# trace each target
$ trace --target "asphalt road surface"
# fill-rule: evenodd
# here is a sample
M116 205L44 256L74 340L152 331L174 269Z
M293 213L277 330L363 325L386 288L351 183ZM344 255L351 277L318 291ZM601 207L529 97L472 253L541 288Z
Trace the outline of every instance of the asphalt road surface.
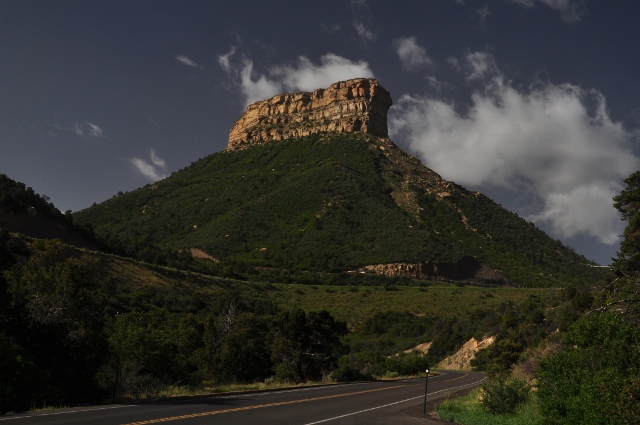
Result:
M423 402L425 379L412 379L388 382L359 383L229 395L218 395L191 397L177 400L166 399L152 402L86 407L44 411L0 417L0 425L60 424L123 425L169 424L174 425L225 424L304 425L324 424L333 425L358 424L429 424L425 419L412 417L402 412L406 408ZM429 377L427 401L432 401L444 397L448 394L478 385L485 378L482 373L442 372L439 376Z

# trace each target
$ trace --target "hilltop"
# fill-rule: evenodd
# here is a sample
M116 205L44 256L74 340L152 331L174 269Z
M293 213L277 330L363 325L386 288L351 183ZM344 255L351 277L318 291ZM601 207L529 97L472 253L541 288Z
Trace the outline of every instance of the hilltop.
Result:
M79 247L95 249L100 245L88 235L83 233L78 227L74 225L72 215L68 212L63 214L50 202L48 197L37 194L23 183L15 181L4 174L0 174L0 226L12 231L36 238L56 238L68 243Z
M323 91L279 96L251 105L231 130L228 150L207 156L163 180L73 214L77 223L94 228L96 236L114 249L140 257L151 252L175 251L192 252L211 263L241 265L240 269L279 275L298 271L321 272L354 272L486 284L511 283L528 286L560 286L571 281L593 282L600 277L585 258L480 193L472 192L445 180L386 138L386 126L370 125L385 119L391 99L375 80L358 79L335 84Z
M318 89L313 92L291 93L280 94L269 99L251 104L230 130L228 149L242 148L251 145L300 137L323 132L344 133L357 132L382 137L388 137L387 122L387 113L392 103L390 93L374 79L359 78L335 83L325 89Z

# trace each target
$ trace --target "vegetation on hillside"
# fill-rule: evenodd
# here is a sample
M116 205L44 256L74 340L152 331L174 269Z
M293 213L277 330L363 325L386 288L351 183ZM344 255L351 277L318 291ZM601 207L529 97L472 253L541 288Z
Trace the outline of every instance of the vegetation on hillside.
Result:
M32 188L28 187L23 183L14 181L4 174L0 174L0 209L4 209L15 214L26 214L29 208L34 208L40 214L57 219L62 222L71 222L69 213L63 214L51 203L48 197L35 193Z
M493 332L505 311L516 308L514 303L504 303L499 293L520 291L523 298L532 290L469 288L485 295L491 304L470 314L442 313L436 304L426 304L417 312L402 311L402 304L376 307L375 296L371 296L371 307L361 300L351 316L362 320L350 323L351 329L321 307L332 303L312 300L301 309L300 303L272 284L242 282L145 264L132 260L71 247L54 240L29 240L13 236L4 230L0 232L1 295L0 326L2 411L21 411L35 406L91 403L114 398L150 396L171 385L201 388L207 385L264 380L296 382L327 379L340 380L370 379L374 376L414 374L454 352L476 332ZM413 354L393 355L430 339L435 347L428 358ZM326 287L296 286L331 297L338 291L359 296L348 287ZM433 288L432 295L442 293L455 301L465 288L452 287ZM401 296L406 289L398 291L380 286L372 291ZM374 309L395 308L376 313Z
M367 265L401 261L457 264L461 258L471 255L521 285L560 286L563 282L583 279L590 282L599 280L599 271L586 266L587 260L546 235L532 224L505 210L487 198L447 183L452 188L447 196L437 194L443 190L441 179L403 151L389 144L384 151L377 148L376 139L356 134L316 135L210 155L158 182L119 196L74 214L75 220L88 228L116 252L163 265L162 254L197 247L219 260L220 264L208 261L211 272L219 274L225 266L238 269L243 276L257 267L261 276L274 269L287 273L310 272L343 272Z
M301 310L281 310L261 294L260 286L240 287L232 282L173 270L141 266L148 275L160 275L158 279L144 277L142 282L136 284L136 276L123 269L132 268L128 261L77 249L53 240L35 240L29 245L0 228L0 299L2 303L0 310L0 413L25 410L35 406L98 402L107 397L138 396L144 391L150 394L167 385L201 385L205 382L240 382L273 377L297 382L321 378L337 367L337 360L345 348L340 338L346 331L346 325L336 320L325 311L307 313Z
M555 424L635 424L640 422L640 286L640 271L638 229L640 221L640 171L625 180L627 186L614 200L614 204L628 224L608 283L597 290L570 286L563 288L561 303L546 311L532 314L544 319L538 327L545 328L554 317L559 331L531 339L523 326L513 329L501 329L493 345L479 352L472 364L478 369L487 371L491 379L476 396L461 402L446 403L437 411L445 418L465 424L500 423L504 418L495 414L509 412L508 419L514 423ZM522 378L535 384L537 391L530 395L526 386L516 387ZM502 395L494 406L490 403L492 392Z
M620 276L598 292L595 286L604 274L585 264L586 260L528 223L482 196L446 182L447 195L437 192L442 182L399 149L380 150L373 141L359 136L318 136L212 155L156 184L114 198L77 214L77 221L116 252L152 262L156 265L108 254L77 249L55 240L32 240L0 230L0 412L21 411L36 406L70 404L155 395L168 386L208 387L225 383L260 381L301 382L312 380L343 381L418 373L457 351L469 338L496 335L495 343L479 353L472 365L497 379L484 390L513 395L509 409L523 406L559 423L591 415L577 400L603 391L607 395L598 401L612 419L634 418L639 363L635 356L619 357L621 346L638 347L640 341L628 319L586 312L637 305L637 271L628 260ZM469 254L523 286L556 286L562 289L471 288L349 272L365 264L423 260L452 264ZM634 218L636 193L629 181L629 189L616 199L618 207ZM538 377L540 392L532 399L516 379ZM194 259L187 249L197 246L220 261ZM428 356L404 351L426 341L432 342ZM28 209L31 197L4 197L5 209L24 198ZM612 379L593 384L584 370ZM598 347L603 347L609 358L592 361ZM624 243L620 259L634 256ZM592 343L583 336L602 330ZM514 372L516 380L502 378Z

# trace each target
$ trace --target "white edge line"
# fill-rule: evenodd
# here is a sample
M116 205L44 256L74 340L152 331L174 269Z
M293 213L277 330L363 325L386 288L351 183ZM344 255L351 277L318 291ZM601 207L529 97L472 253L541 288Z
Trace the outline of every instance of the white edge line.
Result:
M351 413L322 420L305 424L303 425L313 425L334 420L358 414L390 406L413 400L420 398L424 398L424 394L419 396L415 397L380 406L375 407ZM454 387L434 392L427 394L431 395L446 391L448 391L477 384L485 380L485 377L483 379L474 383L462 385L457 387Z
M345 385L355 386L356 385L377 384L381 385L390 382L408 382L413 380L417 380L422 378L409 378L395 381L369 381L350 383L342 383L334 385L325 385L313 387L286 389L275 391L268 391L252 393L242 393L238 394L217 396L215 395L202 395L202 397L215 397L216 399L233 398L240 398L250 396L260 396L273 394L290 393L294 392L318 390ZM442 376L447 375L447 372L440 372Z
M23 416L16 416L4 418L0 418L0 421L12 420L17 419L24 419L40 417L45 416L57 415L73 413L93 411L123 408L137 406L135 405L118 405L120 406L101 407L88 409L76 410L71 410L67 411L46 413L38 414L27 414Z
M249 396L261 396L275 394L290 393L304 391L308 391L319 390L346 385L353 386L359 385L374 384L379 384L381 385L389 381L374 381L372 382L367 381L363 382L347 383L343 383L332 385L325 385L313 387L300 388L292 389L286 389L275 391L268 391L252 393L242 393L230 395L216 396L218 395L203 395L203 397L207 397L219 399L230 398L245 398ZM401 381L394 381L397 382L403 382L409 380L403 380ZM411 378L414 379L420 379L418 378Z

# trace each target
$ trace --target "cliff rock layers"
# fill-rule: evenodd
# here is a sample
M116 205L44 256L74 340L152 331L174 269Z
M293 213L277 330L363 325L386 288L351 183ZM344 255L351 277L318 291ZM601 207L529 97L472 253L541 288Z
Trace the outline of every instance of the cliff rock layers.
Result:
M230 130L228 149L242 148L249 145L282 140L322 132L361 132L380 137L388 137L387 122L387 113L392 103L390 94L374 79L359 78L335 83L325 89L318 89L313 92L305 92L292 94L286 93L275 96L270 99L256 102L248 106L246 111Z

